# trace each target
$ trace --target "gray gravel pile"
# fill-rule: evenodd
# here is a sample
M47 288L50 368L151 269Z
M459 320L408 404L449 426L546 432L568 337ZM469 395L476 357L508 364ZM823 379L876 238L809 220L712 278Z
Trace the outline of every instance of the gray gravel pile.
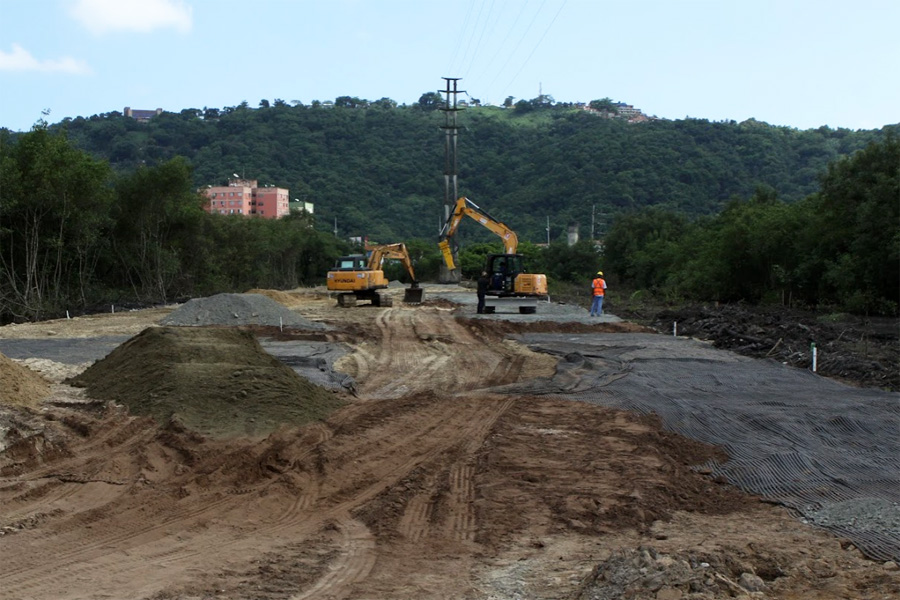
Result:
M159 322L163 326L245 325L281 326L299 329L318 330L326 329L326 325L308 320L268 297L260 294L232 294L224 293L209 297L193 299L184 304Z

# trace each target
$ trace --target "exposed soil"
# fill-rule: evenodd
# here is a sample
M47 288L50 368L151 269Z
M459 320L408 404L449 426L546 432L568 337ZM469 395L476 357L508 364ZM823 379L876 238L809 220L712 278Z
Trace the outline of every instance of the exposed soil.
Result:
M12 361L0 352L0 405L15 406L37 406L41 400L50 393L50 384L36 372L26 367Z
M327 393L335 401L306 426L288 419L265 437L246 435L249 421L277 404L286 415L315 391L279 383L291 378L263 359L250 332L275 337L274 328L159 328L160 309L117 323L135 337L76 378L87 390L57 383L36 410L0 405L0 424L8 430L0 460L0 598L286 599L313 598L581 599L630 598L664 600L748 597L789 599L892 598L900 596L898 566L869 561L850 545L695 469L710 459L726 460L719 450L662 430L656 419L566 399L497 393L496 386L552 375L557 361L504 338L517 330L583 332L555 324L517 324L459 319L439 302L410 307L341 309L323 295L306 291L289 299L300 316L332 327L315 331L276 331L282 337L314 336L347 344L354 350L336 365L357 380L356 395ZM66 324L87 336L92 328L77 320L1 328L0 335L67 335ZM97 315L89 321L107 336L117 331ZM247 372L267 364L250 391ZM170 419L173 413L194 415L193 419ZM615 324L624 333L637 325Z

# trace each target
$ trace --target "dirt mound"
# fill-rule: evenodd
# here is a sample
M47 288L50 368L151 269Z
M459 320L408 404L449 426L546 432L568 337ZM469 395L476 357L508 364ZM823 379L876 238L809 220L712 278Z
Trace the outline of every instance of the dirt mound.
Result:
M0 352L0 404L20 406L35 406L50 393L50 384L37 373L16 363Z
M264 351L251 333L231 328L193 328L161 327L149 328L120 346L107 356L67 383L87 389L87 394L93 398L125 404L133 414L150 416L162 424L174 419L187 428L212 437L265 436L282 425L300 425L323 418L343 402L332 393L311 383Z
M324 329L323 325L304 318L268 296L256 293L238 294L229 294L225 293L205 298L192 299L171 313L160 321L160 325L187 326L220 325L263 325L310 329Z

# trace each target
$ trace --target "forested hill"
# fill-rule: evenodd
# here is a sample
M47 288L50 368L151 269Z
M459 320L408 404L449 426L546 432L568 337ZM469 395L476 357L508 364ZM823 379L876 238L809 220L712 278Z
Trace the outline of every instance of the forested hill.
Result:
M545 242L548 216L551 239L560 239L569 224L577 221L586 236L594 218L599 231L622 211L656 204L692 215L716 213L733 197L748 198L760 184L773 188L780 199L794 202L816 191L827 164L882 138L894 125L866 132L837 129L799 130L756 122L713 122L697 119L635 123L605 118L572 106L521 102L513 108L471 107L459 112L459 191L514 228L522 240ZM129 171L141 164L155 165L180 154L193 165L196 186L221 185L233 174L290 189L292 197L314 202L318 229L331 230L336 223L341 236L366 235L375 240L390 241L437 236L444 193L444 114L437 103L397 106L392 102L362 102L329 107L277 104L253 109L245 105L219 111L190 109L156 116L146 123L114 113L65 121L50 128L66 128L71 143L109 161L114 168Z

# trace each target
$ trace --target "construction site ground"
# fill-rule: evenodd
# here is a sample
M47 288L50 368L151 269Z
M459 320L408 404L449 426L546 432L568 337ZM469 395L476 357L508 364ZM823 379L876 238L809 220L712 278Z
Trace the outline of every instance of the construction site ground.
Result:
M252 290L279 308L221 298L178 320L187 304L0 327L0 598L7 599L542 599L900 599L900 394L849 384L776 360L743 356L701 340L668 335L611 315L593 319L577 304L541 303L533 316L512 311L476 316L474 291L452 286L427 286L423 305L402 305L402 288L392 288L394 307L339 308L322 288L288 291Z

